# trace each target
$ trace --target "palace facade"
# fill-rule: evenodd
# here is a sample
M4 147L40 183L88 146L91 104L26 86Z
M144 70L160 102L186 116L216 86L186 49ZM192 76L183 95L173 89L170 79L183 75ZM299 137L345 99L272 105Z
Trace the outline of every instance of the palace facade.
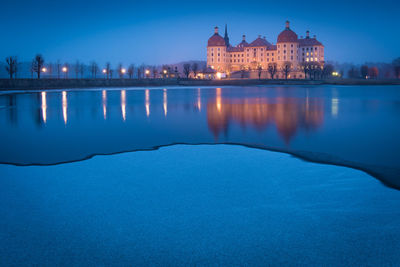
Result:
M209 38L207 46L207 66L224 76L234 76L235 73L247 71L247 73L260 75L264 78L271 78L271 71L267 70L275 67L276 71L273 78L282 78L297 79L301 79L305 78L304 69L306 65L323 68L324 64L324 45L316 39L316 36L310 38L310 31L305 32L307 36L298 38L298 36L290 27L289 21L287 21L285 29L278 35L276 44L271 43L264 37L260 36L249 44L246 40L245 34L242 40L238 45L234 46L230 44L226 25L224 38L219 33L216 26L214 35Z

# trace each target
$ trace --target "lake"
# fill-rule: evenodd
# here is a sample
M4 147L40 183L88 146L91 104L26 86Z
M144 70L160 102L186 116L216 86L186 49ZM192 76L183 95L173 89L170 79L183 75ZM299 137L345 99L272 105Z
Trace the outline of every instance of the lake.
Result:
M400 188L400 86L259 86L254 87L190 88L114 89L67 90L8 93L0 94L0 162L18 165L49 165L82 160L98 155L106 155L129 151L149 150L174 144L236 144L288 153L310 161L346 166L365 171L391 187Z

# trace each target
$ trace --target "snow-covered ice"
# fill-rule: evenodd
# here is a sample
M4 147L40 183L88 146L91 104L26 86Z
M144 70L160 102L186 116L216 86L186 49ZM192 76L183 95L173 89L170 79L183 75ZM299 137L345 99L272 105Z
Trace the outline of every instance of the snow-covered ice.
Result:
M89 160L53 166L40 166L22 167L0 164L0 265L38 265L43 266L70 265L128 265L132 266L155 265L213 265L224 266L247 265L314 265L319 266L400 265L400 192L386 187L366 173L349 168L306 162L286 154L238 146L219 145L186 146L179 145L162 148L156 151L134 152L108 156L97 156Z

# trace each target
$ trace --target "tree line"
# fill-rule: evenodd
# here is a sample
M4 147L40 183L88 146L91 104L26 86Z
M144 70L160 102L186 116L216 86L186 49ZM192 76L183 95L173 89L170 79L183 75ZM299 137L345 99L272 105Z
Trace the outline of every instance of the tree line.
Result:
M54 63L51 62L47 63L41 54L37 54L31 62L30 67L31 78L40 79L44 76L60 79L74 78L77 79L90 78L94 79L101 78L106 79L121 78L119 79L126 78L131 79L135 78L139 79L146 78L170 78L179 77L179 72L177 66L169 65L155 66L143 64L139 66L135 66L135 64L131 64L126 67L120 62L114 69L109 61L103 67L94 61L93 61L88 65L77 61L73 64L67 63L62 63L58 61ZM20 64L18 58L14 56L10 56L5 59L5 67L10 79L16 79ZM196 69L195 63L192 67Z

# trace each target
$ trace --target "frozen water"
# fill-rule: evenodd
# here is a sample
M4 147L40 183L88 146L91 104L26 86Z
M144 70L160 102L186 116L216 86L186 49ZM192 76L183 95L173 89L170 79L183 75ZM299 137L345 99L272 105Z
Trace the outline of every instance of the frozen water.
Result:
M53 166L39 166L21 167L0 164L0 265L37 265L44 266L67 265L128 265L132 266L155 265L215 265L224 266L247 265L314 265L319 266L400 265L400 192L383 186L380 182L363 172L349 168L306 162L285 154L237 146L219 145L185 146L168 146L155 151L127 153L109 156L97 156L89 160Z

